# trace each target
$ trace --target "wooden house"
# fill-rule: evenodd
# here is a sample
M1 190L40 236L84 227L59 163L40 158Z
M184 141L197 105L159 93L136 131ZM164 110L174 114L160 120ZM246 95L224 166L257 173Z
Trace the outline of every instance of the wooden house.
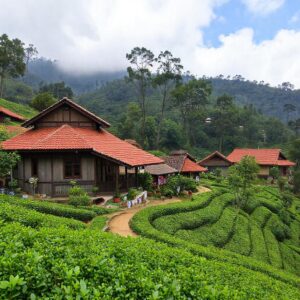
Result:
M174 168L173 168L166 164L158 164L154 165L150 165L145 167L145 172L147 172L151 174L152 175L154 184L157 186L165 184L167 182L167 178L171 175L178 173L178 171Z
M259 176L262 177L268 177L269 175L270 168L274 167L278 167L280 171L281 176L287 176L291 167L295 166L295 163L288 160L286 158L280 149L234 149L226 158L233 163L238 163L242 158L246 156L250 156L254 157L257 163L260 167Z
M25 122L23 126L31 129L2 143L2 149L9 151L17 151L21 156L16 175L20 187L30 194L31 188L29 178L38 177L37 193L53 196L66 196L70 187L70 180L76 180L79 185L89 192L95 187L98 187L100 192L112 192L117 189L124 190L137 185L137 172L146 165L164 163L161 159L120 139L107 131L110 124L67 98L63 98L31 119Z
M212 172L217 169L220 169L222 173L222 175L226 175L228 168L229 167L233 164L232 163L228 158L218 151L215 151L206 157L199 161L198 160L198 165L199 165L206 168L208 171Z
M163 158L166 164L177 170L180 174L187 176L190 176L195 178L201 174L199 173L205 172L208 170L207 169L197 164L196 161L190 154L183 150L178 150L180 151L174 151L168 156Z

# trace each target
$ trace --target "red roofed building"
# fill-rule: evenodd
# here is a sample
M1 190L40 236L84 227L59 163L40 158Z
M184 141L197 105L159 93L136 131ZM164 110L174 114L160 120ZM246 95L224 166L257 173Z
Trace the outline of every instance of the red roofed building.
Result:
M195 159L189 154L186 151L182 150L178 150L180 151L175 151L170 154L172 155L162 158L164 159L166 164L177 170L181 174L190 176L194 177L199 176L200 172L205 172L208 170L207 169L197 164Z
M70 188L69 180L74 180L89 192L94 186L98 187L100 192L112 192L118 188L124 190L136 185L136 175L139 169L147 165L164 163L161 159L118 138L106 130L110 124L67 98L59 101L23 124L24 128L29 126L29 130L2 143L2 149L9 151L18 151L22 158L18 166L17 180L24 191L31 192L31 187L27 180L31 177L38 177L38 192L52 196L65 196Z
M279 167L282 176L287 176L289 168L295 165L295 163L287 160L280 149L234 149L232 153L227 156L227 159L234 163L238 162L245 156L250 156L254 157L257 163L260 167L259 175L263 177L269 176L269 172L270 168L275 166Z
M7 119L12 121L21 122L25 121L25 118L5 108L0 106L0 123L2 123Z

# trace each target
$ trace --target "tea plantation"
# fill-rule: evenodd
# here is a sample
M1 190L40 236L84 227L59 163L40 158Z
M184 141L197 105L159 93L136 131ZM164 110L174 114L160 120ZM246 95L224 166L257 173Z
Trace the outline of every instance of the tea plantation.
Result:
M232 256L232 261L218 253L220 260L200 252L201 245L184 249L174 247L145 238L124 238L100 231L105 222L105 213L110 213L94 206L87 209L45 202L26 201L16 198L1 196L0 201L0 299L300 299L299 278L284 271L276 270L268 265L246 263L238 265ZM208 207L213 204L213 198L207 194L200 200L184 203L185 213L195 211L194 206ZM237 222L238 218L228 205L224 203L216 220L233 218ZM192 228L183 227L173 230L169 223L165 223L165 235L186 242L173 236L182 230L189 230ZM286 248L294 247L293 253L298 250L297 245L283 241ZM226 202L230 195L218 195ZM161 222L160 218L156 218L156 227ZM202 221L200 226L207 226L208 222ZM268 228L267 221L263 228ZM180 224L185 224L183 218ZM214 242L207 239L207 243ZM198 217L193 220L197 222ZM229 245L229 241L224 244Z
M165 207L159 207L147 209L141 212L134 217L131 223L132 228L140 234L181 247L190 248L192 252L196 252L207 257L231 261L238 264L263 271L269 269L258 264L260 262L296 275L300 276L300 216L284 208L279 192L275 188L264 186L256 187L255 195L251 198L243 209L239 209L233 205L234 196L225 185L221 188L214 188L214 192L197 196L193 201L176 204ZM239 260L236 254L242 255ZM277 271L273 270L274 276Z

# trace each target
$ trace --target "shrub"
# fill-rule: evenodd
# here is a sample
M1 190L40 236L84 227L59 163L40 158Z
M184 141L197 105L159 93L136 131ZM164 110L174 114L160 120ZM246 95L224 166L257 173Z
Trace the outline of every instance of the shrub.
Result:
M173 176L169 177L167 182L166 185L167 188L173 191L173 195L176 195L177 193L177 187L180 187L180 191L189 191L196 192L197 190L197 184L195 180L191 178L185 176L179 175L175 175L177 176Z
M174 195L173 191L168 186L164 185L162 186L161 186L160 190L162 195L168 198L172 198Z
M132 200L136 198L135 197L139 194L139 191L138 190L134 188L130 188L128 191L127 198L128 200Z
M287 239L291 237L291 233L289 227L287 225L280 223L274 223L271 228L272 233L273 233L277 240L281 242L285 240L283 239Z
M86 206L90 205L90 198L85 192L85 194L77 196L70 195L69 198L68 203L76 207L81 206Z
M140 186L144 189L142 190L151 191L152 189L153 179L151 174L147 172L143 173L139 173L138 176L138 180L139 186Z
M92 219L96 216L95 212L84 209L75 208L71 206L62 204L55 203L44 201L33 200L27 199L25 200L20 198L3 195L0 195L0 203L9 203L15 205L20 206L43 213L64 217L68 218L72 218L83 221L88 221Z
M292 196L294 195L288 192L285 192L281 194L281 198L284 206L285 208L289 208L292 205L294 196Z
M69 198L68 203L76 207L79 206L86 206L90 205L91 201L89 196L87 194L80 186L74 185L69 189Z
M79 221L60 217L44 214L36 211L30 210L20 206L13 205L6 203L2 203L0 213L0 220L7 222L18 222L26 226L29 226L33 228L48 227L57 227L66 226L70 228L76 229L80 229L85 228L85 224Z

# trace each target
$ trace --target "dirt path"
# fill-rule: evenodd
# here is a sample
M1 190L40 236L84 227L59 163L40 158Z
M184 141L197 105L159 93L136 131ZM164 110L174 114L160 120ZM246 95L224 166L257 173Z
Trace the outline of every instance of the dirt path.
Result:
M162 205L166 205L166 204L178 202L182 201L181 199L177 198L171 198L173 199L159 200L152 200L146 204L143 204L117 213L111 216L109 221L108 224L108 230L111 232L116 233L122 236L130 236L135 237L138 235L132 231L129 225L129 221L133 216L135 214L142 209L146 207ZM211 190L205 187L199 187L198 192L197 194L207 192Z

